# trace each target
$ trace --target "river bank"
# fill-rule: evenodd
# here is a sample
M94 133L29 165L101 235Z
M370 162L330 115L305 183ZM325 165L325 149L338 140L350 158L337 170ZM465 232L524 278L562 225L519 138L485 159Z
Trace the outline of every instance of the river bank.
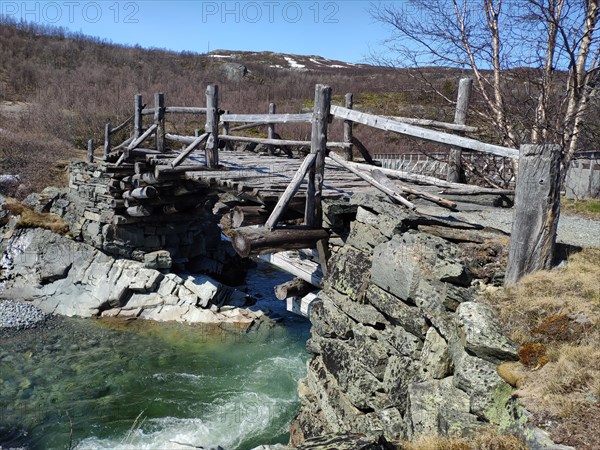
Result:
M259 298L257 306L283 319L281 323L248 333L175 323L158 323L142 320L74 319L51 315L40 327L18 331L3 331L0 359L2 419L3 446L22 446L33 449L65 448L71 442L85 449L132 448L187 448L191 445L246 450L262 444L287 443L287 428L299 405L296 390L297 381L305 372L305 342L308 336L309 323L305 319L286 313L283 303L273 299L271 284L289 279L289 275L260 264L252 270L248 291Z

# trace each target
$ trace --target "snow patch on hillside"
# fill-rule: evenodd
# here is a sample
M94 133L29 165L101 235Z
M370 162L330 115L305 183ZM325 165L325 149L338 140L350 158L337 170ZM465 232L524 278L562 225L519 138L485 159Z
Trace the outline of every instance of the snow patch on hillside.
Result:
M297 61L290 57L286 56L284 56L284 58L288 63L292 69L298 69L305 68L306 66L302 64L299 64Z

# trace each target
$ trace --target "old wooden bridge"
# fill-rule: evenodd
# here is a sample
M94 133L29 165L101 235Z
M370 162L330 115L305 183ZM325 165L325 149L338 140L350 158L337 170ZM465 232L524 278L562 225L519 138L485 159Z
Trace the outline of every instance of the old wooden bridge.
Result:
M520 150L481 142L464 135L475 130L465 124L469 84L461 81L455 123L381 116L357 111L352 108L352 95L347 93L345 106L331 105L331 87L316 85L313 112L298 114L276 114L274 105L270 105L269 114L233 114L219 109L218 85L209 85L206 90L206 105L202 107L185 107L165 106L164 94L155 94L153 108L144 107L141 95L136 95L134 113L128 120L116 127L106 124L103 153L100 159L121 177L114 187L120 194L113 202L118 211L114 218L114 224L142 221L154 214L179 214L193 203L193 189L186 188L187 182L199 182L234 191L238 196L251 200L255 206L237 208L233 244L238 254L245 256L295 249L318 249L321 263L325 262L328 231L322 227L321 201L325 198L343 198L362 190L375 188L385 193L393 201L415 210L415 204L408 199L418 197L450 209L456 207L455 203L419 186L430 185L455 193L487 192L492 193L507 193L497 187L482 188L453 182L452 174L445 180L399 171L378 168L371 159L365 145L353 136L352 129L354 123L448 146L451 150L452 171L456 171L460 163L460 153L464 150L483 152L509 158L519 158ZM197 132L195 136L185 136L169 133L164 123L167 114L189 114L206 116L206 125L203 133ZM276 133L276 124L302 122L311 127L311 141L285 140ZM247 142L266 145L269 150L280 149L279 156L273 150L262 154L233 150L231 142ZM331 120L343 120L344 136L337 141L329 139L328 126ZM240 136L240 131L259 126L267 127L267 138ZM114 135L127 127L133 128L129 138L114 147L112 142ZM179 184L179 188L167 198L158 194L161 187ZM291 210L303 219L301 225L285 223ZM92 140L88 144L88 160L94 161L94 144ZM353 162L353 152L356 148L363 157L364 162ZM311 274L307 280L314 284L320 283ZM303 147L306 152L293 152Z

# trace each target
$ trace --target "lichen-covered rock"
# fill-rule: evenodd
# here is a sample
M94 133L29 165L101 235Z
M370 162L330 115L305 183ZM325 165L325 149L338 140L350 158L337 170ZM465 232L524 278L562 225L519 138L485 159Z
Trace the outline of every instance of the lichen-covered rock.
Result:
M340 293L348 296L353 299L357 299L364 283L368 278L371 265L371 259L369 254L350 247L343 247L337 254L333 255L328 265L329 274L327 280L331 287Z
M464 352L458 361L454 361L455 367L453 382L454 386L465 392L470 397L470 412L485 420L498 424L506 413L506 408L512 392L512 388L499 376L496 370L496 364L470 355Z
M397 297L387 292L375 285L370 285L367 291L367 301L392 321L417 337L424 338L427 327L425 320L419 310L415 306L410 306Z
M427 333L423 347L420 360L421 373L424 379L442 379L452 374L453 363L448 351L448 345L444 338L436 331L434 327L430 327Z
M408 387L408 397L407 420L409 437L423 435L435 435L440 433L440 419L444 417L450 421L454 415L463 416L469 414L470 401L468 395L454 386L452 376L441 380L431 380L418 383L411 383ZM472 415L472 422L476 424L476 417Z
M502 332L498 323L489 307L480 303L471 302L461 303L456 312L458 323L458 334L464 347L469 351L482 358L497 364L504 360L518 360L517 349L516 344L509 340Z

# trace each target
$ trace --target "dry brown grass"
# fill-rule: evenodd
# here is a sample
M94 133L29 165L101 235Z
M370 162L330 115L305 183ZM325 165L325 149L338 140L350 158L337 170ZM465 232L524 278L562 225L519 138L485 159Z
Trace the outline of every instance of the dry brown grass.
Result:
M494 428L491 427L487 428L482 428L478 433L468 437L426 436L420 436L410 442L402 442L400 448L403 450L528 450L527 445L519 438L513 435L500 433Z
M517 393L525 407L533 413L539 424L550 424L549 430L555 441L580 448L597 448L596 438L600 433L600 322L600 249L587 249L570 257L566 267L537 273L525 277L516 288L498 291L487 300L496 308L499 317L507 333L521 346L519 354L525 375Z
M59 234L67 234L69 231L69 227L60 216L49 213L41 213L34 211L27 207L17 202L8 202L2 205L3 209L9 212L9 214L17 218L16 227L18 229L29 228L43 228Z

